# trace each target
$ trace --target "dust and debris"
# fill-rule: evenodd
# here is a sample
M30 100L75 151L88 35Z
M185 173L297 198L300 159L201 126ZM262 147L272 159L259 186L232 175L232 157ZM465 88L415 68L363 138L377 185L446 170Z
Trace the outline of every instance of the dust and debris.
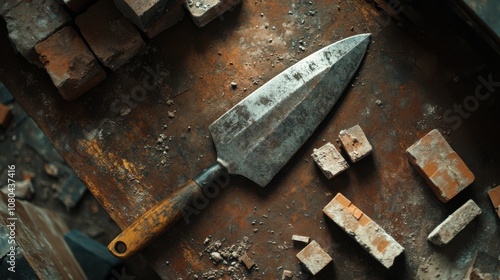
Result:
M199 255L203 256L203 253L207 254L212 263L218 267L201 274L201 279L220 279L224 277L230 277L227 279L247 279L245 275L247 274L244 267L242 266L240 262L244 256L249 256L245 253L250 249L252 241L245 235L242 240L230 245L223 246L225 239L216 240L212 240L212 236L208 236L202 243L205 245L204 252ZM250 266L256 268L256 265Z

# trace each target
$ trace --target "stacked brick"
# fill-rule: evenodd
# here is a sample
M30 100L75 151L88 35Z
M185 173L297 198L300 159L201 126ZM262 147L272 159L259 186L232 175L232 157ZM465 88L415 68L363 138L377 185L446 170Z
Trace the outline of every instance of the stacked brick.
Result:
M30 62L45 69L63 98L67 100L73 100L94 87L107 77L102 65L114 71L138 54L145 44L139 31L143 32L147 37L152 38L181 20L184 16L183 0L146 0L142 1L128 0L33 0L29 1L15 0L2 0L0 4L0 14L6 21L10 39L18 52ZM209 0L186 6L196 23L201 27L242 1L209 1ZM76 26L73 30L73 19L66 10L77 15L75 19ZM202 15L198 14L200 6L203 11ZM193 5L196 9L190 9Z

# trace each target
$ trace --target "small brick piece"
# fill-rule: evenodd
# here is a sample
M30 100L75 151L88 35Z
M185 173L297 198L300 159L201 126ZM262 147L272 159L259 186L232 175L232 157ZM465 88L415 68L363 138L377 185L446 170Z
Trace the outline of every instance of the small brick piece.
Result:
M241 256L240 261L245 265L247 269L251 269L255 264L255 262L246 254L248 253L246 253Z
M332 258L325 252L317 242L313 240L304 248L296 255L297 257L314 276L325 267L331 262L332 262Z
M282 278L281 279L283 280L290 279L294 276L293 275L292 271L286 270L284 270L282 274Z
M481 214L481 210L473 200L468 200L468 201L448 217L429 234L428 240L438 246L443 246L447 244L461 231L477 216Z
M77 13L81 12L85 7L89 5L92 0L62 0L66 6L74 12Z
M207 0L202 2L198 1L186 1L185 5L191 16L196 24L200 27L204 26L216 18L237 5L241 3L241 0Z
M356 162L368 155L372 152L372 147L365 135L362 129L358 124L346 130L341 130L339 134L340 141L343 147L348 154L352 162Z
M308 244L310 240L310 237L303 236L297 235L293 235L292 237L292 241L300 242Z
M423 178L424 177L428 184L439 200L446 203L474 181L475 177L456 152L450 146L438 130L434 129L406 150L410 162Z
M127 62L140 51L140 49L144 46L144 42L135 26L126 18L120 12L113 3L112 0L100 0L75 19L80 31L94 53L103 64L110 69L115 70Z
M389 235L377 224L348 200L347 198L339 192L332 200L322 211L348 234L353 238L367 251L388 269L392 266L396 257L403 253L404 249L400 244Z
M479 252L476 257L473 264L470 276L466 279L477 280L487 280L500 279L500 260L497 258L484 252Z
M499 217L500 219L500 186L498 186L488 191L488 194L493 205L497 214Z
M349 167L348 163L345 160L339 152L334 145L329 142L323 146L318 149L314 149L312 155L311 155L316 163L320 168L328 179L332 178Z
M4 128L7 128L10 123L12 119L12 112L11 108L1 103L0 104L0 126Z
M179 14L182 14L182 18L184 14L182 7L182 0L143 0L139 1L133 0L114 0L115 4L122 13L136 25L139 29L147 34L151 38L172 25L179 20Z
M34 0L30 1L24 1L12 7L6 14L5 19L10 38L16 48L26 59L32 63L39 64L38 58L35 52L34 47L70 21L71 19L62 6L58 4L55 0Z
M61 95L66 100L73 100L92 88L106 78L106 74L96 59L73 28L69 27L65 27L51 36L46 40L36 46L36 50L39 55L41 61Z

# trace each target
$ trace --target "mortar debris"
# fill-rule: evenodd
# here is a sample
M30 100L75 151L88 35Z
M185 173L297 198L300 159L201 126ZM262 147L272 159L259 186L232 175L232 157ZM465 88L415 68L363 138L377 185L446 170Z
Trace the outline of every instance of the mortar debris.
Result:
M242 240L230 245L223 246L224 239L216 240L212 240L212 236L208 236L202 243L206 246L203 252L209 256L209 258L217 268L208 271L201 274L201 279L219 279L229 277L228 279L246 279L246 270L239 260L247 251L251 246L251 242L247 236L244 236ZM199 254L203 257L203 253Z

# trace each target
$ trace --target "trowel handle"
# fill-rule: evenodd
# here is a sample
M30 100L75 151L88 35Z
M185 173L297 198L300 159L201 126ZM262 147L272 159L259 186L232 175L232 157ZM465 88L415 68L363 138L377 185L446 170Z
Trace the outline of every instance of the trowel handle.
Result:
M190 180L170 197L165 199L144 214L131 225L129 226L108 245L108 250L115 256L122 259L126 259L146 247L159 237L181 218L188 224L193 214L198 215L201 209L205 208L209 200L216 197L222 188L226 187L229 181L229 175L224 167L217 162L196 176L194 180Z

